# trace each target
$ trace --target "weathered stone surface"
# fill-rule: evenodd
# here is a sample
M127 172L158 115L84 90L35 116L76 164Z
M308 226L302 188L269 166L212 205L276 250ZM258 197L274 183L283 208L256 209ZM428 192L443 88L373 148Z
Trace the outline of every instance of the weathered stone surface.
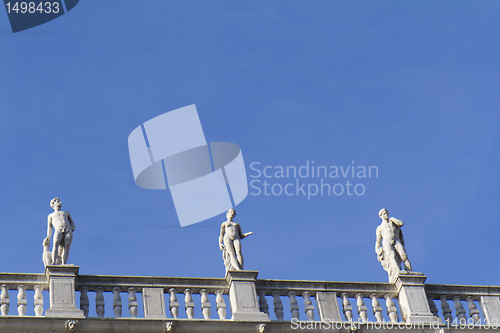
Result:
M316 302L321 322L322 321L328 320L331 321L342 321L337 301L337 296L336 292L316 292Z
M84 314L82 310L76 308L75 293L75 281L79 268L78 266L61 265L63 266L47 266L45 273L49 281L50 309L47 310L45 316L50 317L79 318L84 318Z
M422 274L424 273L416 272L401 272L396 278L395 284L399 294L398 300L403 318L403 321L410 323L441 323L440 319L431 313L424 286L424 283L427 277Z
M247 321L270 321L268 315L262 312L260 312L255 285L256 278L259 273L256 271L228 271L226 275L226 280L229 285L229 297L231 305L232 315L232 320Z
M497 325L500 324L500 300L498 296L481 296L479 302L485 318L484 319L486 323L495 324Z
M144 313L145 318L158 319L162 319L166 318L166 313L164 295L164 288L142 288L142 294Z

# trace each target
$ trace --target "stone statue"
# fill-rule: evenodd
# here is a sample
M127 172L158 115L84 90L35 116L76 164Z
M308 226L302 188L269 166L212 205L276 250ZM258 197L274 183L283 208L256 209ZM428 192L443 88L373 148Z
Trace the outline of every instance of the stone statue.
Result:
M73 236L73 232L75 229L75 224L69 212L61 211L61 207L62 203L58 197L51 200L50 205L54 210L54 212L48 215L48 222L47 237L44 239L43 244L44 250L43 259L45 266L50 265L63 265L67 264L69 253L69 251ZM51 256L47 255L50 245L50 239L52 235L53 228L54 228L53 247Z
M243 257L241 251L241 242L240 240L254 233L252 232L243 234L240 225L232 220L236 214L236 211L231 208L226 213L227 220L221 224L221 228L219 240L219 244L220 248L223 252L223 257L226 268L226 272L230 270L243 270Z
M411 265L406 253L403 235L401 229L404 222L393 217L389 218L388 210L384 208L379 211L379 216L382 220L382 223L376 228L376 240L375 249L379 261L388 273L390 281L394 281L401 269L401 263L404 262L404 267L407 272L412 271Z

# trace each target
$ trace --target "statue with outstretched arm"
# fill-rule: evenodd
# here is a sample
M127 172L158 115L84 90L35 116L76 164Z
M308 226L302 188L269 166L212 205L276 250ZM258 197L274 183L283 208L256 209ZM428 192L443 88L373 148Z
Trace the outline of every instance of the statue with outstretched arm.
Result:
M227 220L221 224L221 227L219 239L219 246L223 253L223 257L226 268L226 272L230 270L243 270L243 258L241 250L241 239L242 239L254 233L250 232L243 234L241 230L241 226L232 220L236 214L235 209L229 209L226 214Z

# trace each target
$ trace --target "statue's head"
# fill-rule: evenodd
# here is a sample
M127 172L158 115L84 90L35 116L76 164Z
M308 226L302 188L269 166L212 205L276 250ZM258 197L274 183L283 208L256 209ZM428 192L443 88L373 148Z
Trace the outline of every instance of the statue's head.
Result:
M50 203L51 208L55 209L55 207L56 207L60 208L62 204L59 198L60 197L55 197L57 198L52 199Z
M380 210L379 213L379 217L381 217L383 219L388 219L388 210L384 208Z
M233 218L235 217L236 213L235 209L232 208L228 210L226 214L226 216L228 219Z

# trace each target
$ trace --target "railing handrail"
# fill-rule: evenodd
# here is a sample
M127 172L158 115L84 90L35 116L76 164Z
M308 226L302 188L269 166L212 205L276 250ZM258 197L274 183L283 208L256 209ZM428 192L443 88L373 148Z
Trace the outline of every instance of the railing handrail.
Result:
M141 291L143 287L165 287L167 292L169 288L179 288L179 292L188 287L195 293L202 289L207 289L211 292L221 288L226 294L229 286L224 278L169 277L149 276L88 275L78 275L76 282L77 291L80 286L87 286L92 292L97 287L102 287L107 291L111 291L113 287L134 287L137 291ZM359 292L369 294L375 293L380 297L388 293L397 296L397 291L394 284L381 282L358 282L303 280L288 280L256 279L256 289L272 292L278 290L285 295L289 291L294 291L298 293L309 292L313 295L317 292L331 291L340 293L347 292L350 297ZM500 296L500 286L457 285L435 284L425 284L425 290L427 294L438 295L446 295L451 296L465 294L469 296ZM23 284L27 290L33 290L35 285L48 285L48 280L45 274L41 273L0 273L0 284L5 284L11 289L16 289L19 284Z
M434 295L435 297L439 297L439 295L447 295L448 297L452 297L456 295L464 295L476 297L488 295L489 296L500 296L500 286L488 286L466 285L452 285L430 284L425 284L425 288L426 294L430 295Z
M34 290L35 285L42 285L47 289L48 284L48 280L45 274L29 273L0 273L0 285L4 285L4 284L8 286L9 290L15 290L20 285L24 285L27 290Z
M145 287L165 288L165 293L171 288L178 288L178 293L182 293L184 289L189 288L192 292L196 294L203 289L207 289L209 293L213 293L220 288L227 295L229 287L225 279L217 278L198 278L176 277L139 276L121 276L99 275L78 275L76 281L76 290L83 286L87 287L89 291L94 291L98 287L103 287L105 291L111 291L115 287L121 287L123 292L133 286L139 293Z
M337 292L337 296L345 292L351 297L358 293L361 293L367 297L372 294L377 294L377 297L382 298L385 294L389 294L395 298L397 295L397 290L394 284L388 283L358 282L326 281L285 280L256 279L256 286L257 290L265 290L267 295L277 290L281 292L284 297L289 291L294 291L299 294L305 292L309 292L311 296L315 296L316 292Z

